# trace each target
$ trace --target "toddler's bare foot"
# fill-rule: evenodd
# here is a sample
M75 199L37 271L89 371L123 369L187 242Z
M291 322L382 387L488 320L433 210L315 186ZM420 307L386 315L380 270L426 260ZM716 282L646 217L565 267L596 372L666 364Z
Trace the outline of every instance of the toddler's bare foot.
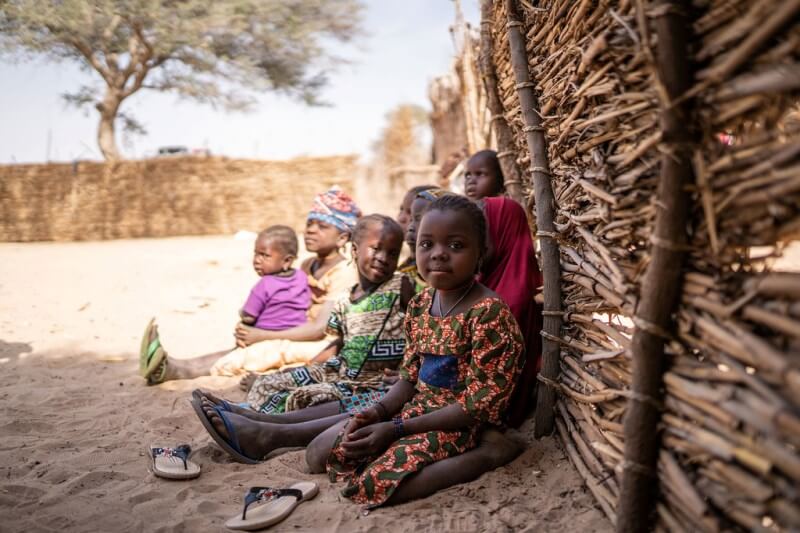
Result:
M260 375L249 371L246 375L241 378L239 385L241 390L242 390L248 393L256 379Z

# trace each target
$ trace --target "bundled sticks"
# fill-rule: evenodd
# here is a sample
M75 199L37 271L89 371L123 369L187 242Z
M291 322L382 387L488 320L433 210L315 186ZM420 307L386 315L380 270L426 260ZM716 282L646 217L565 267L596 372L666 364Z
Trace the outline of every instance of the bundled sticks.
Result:
M800 232L800 2L785 0L696 0L681 14L692 17L688 45L696 72L684 94L670 96L659 76L657 20L671 7L647 0L542 0L516 2L543 133L555 199L554 227L559 246L563 328L556 340L560 348L556 428L570 457L605 513L617 524L626 461L623 424L634 397L631 352L634 333L647 325L633 317L655 292L642 283L656 246L673 247L687 256L679 284L667 281L679 301L666 329L654 331L665 338L666 365L662 399L653 405L661 412L655 478L659 491L655 514L659 529L672 531L791 530L800 526L800 325L800 267L781 267L781 252ZM686 155L694 181L688 184L688 242L672 242L655 233L656 214L664 204L657 187L663 164L677 150L660 118L665 110L691 100L695 104L685 119L700 136ZM509 48L507 2L496 1L484 13L483 30L491 33L491 54L501 112L513 135L518 167L525 170L534 164L526 143L528 134ZM532 190L532 174L526 172L526 190Z

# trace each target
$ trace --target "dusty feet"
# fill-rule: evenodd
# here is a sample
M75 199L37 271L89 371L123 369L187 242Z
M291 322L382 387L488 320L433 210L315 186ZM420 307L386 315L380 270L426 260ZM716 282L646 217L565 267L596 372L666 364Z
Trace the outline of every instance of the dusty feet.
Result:
M232 412L223 412L233 435L229 433L226 425L221 416L215 409L214 404L206 400L202 405L203 412L219 435L235 448L237 443L241 453L247 457L258 460L262 458L274 450L282 446L280 432L281 426L253 420Z
M196 388L192 395L200 401L204 409L208 408L213 409L214 406L222 407L226 410L249 419L261 422L276 423L276 424L283 423L281 419L280 415L261 413L249 408L243 407L231 402L218 397L212 393Z
M484 453L487 464L491 464L490 469L494 469L509 463L519 455L524 450L524 446L511 439L502 433L494 429L487 429L482 433L481 440L477 449Z

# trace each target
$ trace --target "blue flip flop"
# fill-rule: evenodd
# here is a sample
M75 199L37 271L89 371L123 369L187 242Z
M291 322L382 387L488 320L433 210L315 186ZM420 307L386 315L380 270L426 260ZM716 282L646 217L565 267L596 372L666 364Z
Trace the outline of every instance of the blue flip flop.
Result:
M226 431L231 439L227 440L219 434L212 423L206 415L199 401L195 398L190 402L193 408L204 427L209 434L219 446L237 461L246 464L259 464L263 461L248 457L243 452L241 448L235 431L227 416L231 412L217 406L214 409L224 423Z
M231 405L227 400L220 399L220 403L216 403L211 400L206 396L203 395L200 389L196 389L192 391L192 397L200 403L203 399L207 399L211 403L219 407L224 411L233 412Z

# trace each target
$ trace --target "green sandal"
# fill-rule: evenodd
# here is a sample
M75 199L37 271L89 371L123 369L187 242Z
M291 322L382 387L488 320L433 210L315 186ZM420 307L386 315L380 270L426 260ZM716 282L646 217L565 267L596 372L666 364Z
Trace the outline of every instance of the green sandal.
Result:
M147 325L141 340L139 366L139 373L143 376L146 368L148 348L151 341L151 337L155 324L155 318L151 318Z
M166 374L167 358L167 354L161 345L154 317L148 324L145 330L141 343L140 349L139 372L142 377L146 379L149 385L161 383Z

